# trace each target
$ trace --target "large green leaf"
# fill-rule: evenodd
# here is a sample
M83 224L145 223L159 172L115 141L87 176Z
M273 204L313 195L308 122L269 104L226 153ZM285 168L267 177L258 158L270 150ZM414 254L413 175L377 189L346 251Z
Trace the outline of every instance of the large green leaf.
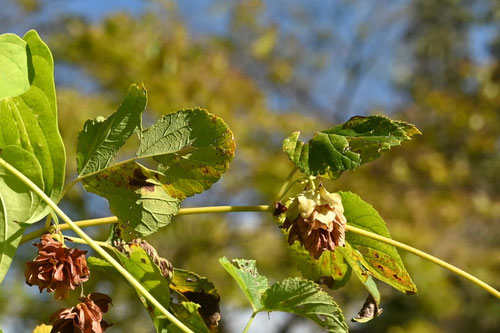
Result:
M370 238L353 233L346 232L346 242L350 244L360 255L357 261L361 263L371 275L401 291L408 294L412 294L417 293L417 289L405 267L401 258L396 248L392 246ZM344 216L346 217L348 225L350 225L390 238L390 234L386 227L385 223L376 210L369 204L365 202L358 196L350 192L339 192L344 208ZM348 258L344 255L347 261Z
M222 119L201 109L182 110L165 116L149 128L142 132L140 145L137 157L152 157L159 162L159 171L165 175L164 182L168 184L170 193L181 199L204 191L220 178L223 173L227 170L234 155L235 145L232 133Z
M88 120L84 125L83 129L78 136L77 157L77 170L80 176L96 172L109 166L120 149L134 132L142 130L142 115L147 103L147 97L146 88L133 85L129 87L126 97L116 112L106 119L99 117L94 120Z
M297 314L313 321L322 327L328 332L333 332L337 333L344 332L348 332L348 328L341 310L334 300L314 282L297 278L289 278L270 287L262 296L262 301L266 311L280 311Z
M266 277L259 274L257 270L255 260L233 259L234 265L225 257L219 259L219 262L224 268L233 278L237 283L251 304L255 312L262 311L264 307L261 300L262 295L268 288L268 282Z
M33 155L37 161L35 168L41 167L43 182L42 190L55 202L59 202L64 182L65 164L65 152L63 144L58 128L56 100L53 73L53 60L50 51L40 38L36 32L31 30L24 37L28 47L28 66L34 71L29 75L32 80L29 90L21 95L0 99L0 121L2 125L0 129L0 150L8 146L16 146ZM29 221L20 222L34 222L44 217L48 212L48 207L41 203Z
M331 297L326 293L315 283L311 281L298 278L291 278L277 283L270 287L268 285L267 278L259 274L256 268L254 260L236 259L232 260L235 265L231 264L227 258L223 257L218 260L226 270L236 281L250 302L255 313L263 311L281 311L296 314L312 320L324 328L329 332L347 332L348 328L346 324L341 310Z
M38 209L41 198L32 192L31 189L6 169L0 166L0 265L0 282L2 281L8 270L20 241L27 223L31 220ZM29 178L39 187L43 189L42 169L35 156L20 147L11 145L2 148L0 151L0 158L10 164Z
M83 181L85 188L89 191L104 197L109 201L111 211L119 218L120 224L127 231L135 235L140 235L145 236L155 232L160 228L170 223L172 216L176 214L179 209L180 204L180 200L173 197L169 194L167 187L160 182L161 175L135 162L127 162L129 163L115 165L102 170L98 173L85 178Z
M420 133L417 128L410 124L400 121L394 121L382 116L358 117L352 118L345 123L320 132L316 132L309 142L305 143L299 139L300 132L295 132L283 141L283 151L288 154L290 160L305 174L335 179L344 171L354 169L362 164L369 162L379 157L383 151L387 150L396 145L400 145L402 141L410 139L414 135Z
M29 71L33 69L27 61L32 60L28 56L28 51L26 42L15 34L4 34L0 36L0 100L4 98L14 97L22 94L29 90L30 86L30 82Z

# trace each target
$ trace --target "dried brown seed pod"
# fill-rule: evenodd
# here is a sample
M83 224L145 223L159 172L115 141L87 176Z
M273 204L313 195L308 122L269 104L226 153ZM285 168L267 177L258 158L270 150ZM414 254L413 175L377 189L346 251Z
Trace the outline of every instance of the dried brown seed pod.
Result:
M68 248L62 243L53 239L50 234L44 234L41 238L41 242L33 244L38 248L38 255L32 262L26 262L25 276L27 285L37 285L42 293L44 288L49 292L55 292L55 299L63 299L67 298L69 291L74 289L82 283L88 280L90 273L87 264L85 256L87 252L78 249Z
M111 324L103 320L102 315L108 311L109 304L111 304L111 298L105 294L99 293L93 293L85 297L81 298L81 302L77 306L65 309L64 308L57 311L53 314L50 320L54 324L50 333L103 333Z
M300 242L309 253L317 260L323 252L329 250L334 252L335 246L345 246L345 230L346 220L343 214L344 210L342 204L341 197L336 193L329 193L324 187L320 186L319 190L309 190L300 194L293 200L288 209L286 219L281 227L289 231L288 238L289 245L292 245L296 240Z

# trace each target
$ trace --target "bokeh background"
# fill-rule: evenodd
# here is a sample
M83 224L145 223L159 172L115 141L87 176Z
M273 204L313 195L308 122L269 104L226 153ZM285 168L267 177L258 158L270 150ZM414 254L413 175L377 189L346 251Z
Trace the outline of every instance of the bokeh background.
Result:
M129 84L144 82L150 97L145 122L149 124L163 114L198 105L224 118L234 132L237 143L236 157L225 177L208 192L185 201L184 206L270 203L291 167L281 149L281 141L292 131L301 130L306 136L356 115L380 113L416 124L423 134L386 154L382 158L328 184L330 191L351 190L373 205L385 219L393 237L427 251L466 270L499 288L500 258L500 3L495 0L309 1L257 0L138 1L134 0L1 0L0 33L11 32L21 35L35 27L54 53L60 127L68 154L67 178L74 179L76 137L86 119L109 114L118 106ZM216 261L222 256L256 259L260 271L273 282L298 273L288 254L280 232L268 216L250 213L180 217L148 240L177 267L192 270L214 281L222 297L222 316L220 332L241 332L251 312L241 292ZM500 332L500 302L476 286L412 255L401 253L421 293L417 296L406 296L380 283L384 314L367 324L350 324L352 332ZM35 248L26 243L20 249L0 292L0 326L4 332L29 332L64 304L24 284L24 261L34 258ZM115 324L108 332L154 332L154 328L134 292L124 282L95 273L84 289L112 294L114 306L106 318ZM106 201L76 186L61 204L74 220L110 215ZM316 326L290 314L259 314L251 332L320 332ZM331 292L348 319L357 313L367 294L355 278L344 288ZM107 227L88 230L97 238L106 238Z

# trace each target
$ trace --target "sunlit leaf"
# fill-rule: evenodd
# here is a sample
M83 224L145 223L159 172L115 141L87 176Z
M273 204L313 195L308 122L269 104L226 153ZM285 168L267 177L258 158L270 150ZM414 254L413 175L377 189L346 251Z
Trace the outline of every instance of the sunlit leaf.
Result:
M256 268L254 260L236 259L232 260L233 264L224 257L219 259L220 263L238 284L250 302L255 313L263 311L281 311L296 314L312 320L324 328L329 332L347 332L348 329L341 310L331 297L326 293L315 283L311 281L298 278L291 278L275 284L269 287L266 277L259 274Z
M232 261L234 265L225 257L219 259L219 262L224 268L233 278L237 283L251 304L255 312L262 311L264 307L261 300L262 295L268 288L267 278L258 273L255 260L233 259Z
M30 84L29 72L32 69L28 61L32 61L28 55L28 50L26 42L15 34L4 34L0 36L0 99L17 96L22 94L29 90Z
M359 253L360 257L358 261L371 275L384 282L405 293L410 294L417 293L417 289L405 267L399 253L395 247L370 238L359 235L351 232L346 232L346 241ZM344 216L346 217L348 224L386 237L390 238L390 234L383 220L375 209L369 204L365 202L358 196L350 192L339 192L344 208Z
M262 302L266 311L281 311L296 314L307 318L315 322L322 327L328 332L333 332L337 333L344 332L348 332L348 328L346 324L341 310L331 297L325 292L314 282L297 278L289 278L270 287L262 296Z
M125 98L118 110L106 119L100 117L94 120L88 120L84 125L83 129L78 136L77 157L77 170L80 176L96 172L109 166L119 150L125 143L133 133L142 129L142 115L147 103L147 94L145 88L132 85L129 89Z
M167 187L159 181L160 176L157 172L150 170L135 162L130 162L125 164L120 164L109 167L94 175L85 178L83 182L86 189L91 192L95 193L106 198L109 202L111 211L119 218L119 223L127 231L135 235L140 235L145 236L155 232L160 228L170 223L172 216L176 214L179 209L180 200L171 196L167 190Z
M183 110L164 116L151 127L142 132L140 145L137 157L152 157L159 162L159 171L164 174L164 181L167 185L171 194L180 199L200 193L209 188L216 182L227 169L234 155L235 145L232 133L222 119L201 109Z
M30 222L39 207L41 198L31 191L31 189L6 169L0 166L0 275L0 282L2 281L9 267L18 246L26 225L23 221ZM35 183L39 188L44 189L41 166L36 158L30 153L17 146L10 145L3 148L0 152L0 157L5 161L21 172Z
M379 157L383 151L387 150L394 146L400 145L402 141L410 139L413 135L421 133L413 125L399 121L394 121L382 116L358 117L352 118L345 123L320 132L316 132L309 142L305 143L299 139L300 132L296 132L283 141L283 151L288 154L289 159L305 174L326 177L332 179L337 178L343 171L355 169L362 164L369 162Z

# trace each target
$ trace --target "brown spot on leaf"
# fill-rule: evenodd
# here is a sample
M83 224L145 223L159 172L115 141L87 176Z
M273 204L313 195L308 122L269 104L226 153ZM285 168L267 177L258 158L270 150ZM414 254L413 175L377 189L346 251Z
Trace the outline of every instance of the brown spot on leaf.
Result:
M155 185L148 182L147 181L148 178L143 174L141 169L138 168L133 171L133 177L129 177L129 185L135 188L143 188L151 192L153 192L155 187Z

